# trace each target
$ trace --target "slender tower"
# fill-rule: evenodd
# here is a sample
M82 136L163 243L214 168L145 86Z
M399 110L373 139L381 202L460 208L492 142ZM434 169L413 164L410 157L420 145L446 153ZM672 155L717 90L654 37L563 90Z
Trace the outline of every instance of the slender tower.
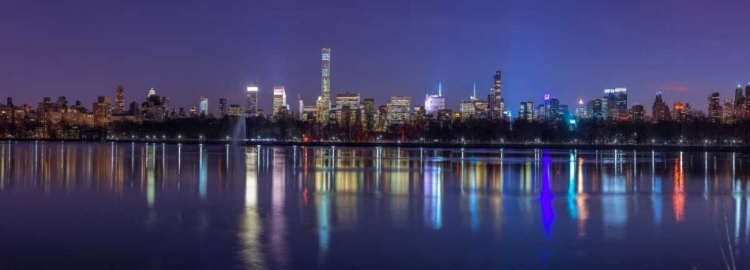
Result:
M330 55L331 51L330 48L322 48L322 72L321 91L321 95L318 101L317 107L318 111L318 120L324 124L328 124L328 112L330 109Z
M122 85L118 85L116 91L116 105L115 109L117 113L124 113L124 86Z

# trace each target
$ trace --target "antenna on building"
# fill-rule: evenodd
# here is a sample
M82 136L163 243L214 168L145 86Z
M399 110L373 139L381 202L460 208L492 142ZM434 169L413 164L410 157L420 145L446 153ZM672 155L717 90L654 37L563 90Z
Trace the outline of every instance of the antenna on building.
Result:
M475 98L477 97L476 92L476 82L474 82L473 85L473 97Z
M440 80L439 82L439 89L438 96L442 96L442 84Z

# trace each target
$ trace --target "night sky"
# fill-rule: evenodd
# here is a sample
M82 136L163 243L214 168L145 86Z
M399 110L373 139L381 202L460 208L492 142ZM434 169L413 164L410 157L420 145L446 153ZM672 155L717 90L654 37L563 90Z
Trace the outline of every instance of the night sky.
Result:
M515 115L520 101L531 100L538 103L546 92L573 106L578 99L602 98L604 88L628 87L630 104L643 103L650 110L654 93L663 90L667 103L688 102L696 109L706 110L706 97L713 91L720 91L722 99L731 98L738 82L745 86L750 80L750 2L737 0L611 1L588 0L458 1L453 0L395 1L308 0L174 1L133 0L127 1L66 1L0 0L0 97L13 96L16 103L37 103L45 96L67 96L69 100L80 100L89 108L99 94L113 96L117 85L124 84L126 101L142 102L152 85L158 94L170 97L172 107L197 105L201 95L209 97L211 111L216 113L220 96L244 106L244 87L256 81L261 91L261 109L270 109L272 85L284 85L295 112L297 93L310 105L320 92L320 48L331 47L331 96L348 91L375 98L377 104L384 104L391 95L411 94L415 105L423 105L425 93L436 91L441 80L448 107L457 109L460 100L468 99L475 81L478 94L486 99L495 69L503 70L503 96Z

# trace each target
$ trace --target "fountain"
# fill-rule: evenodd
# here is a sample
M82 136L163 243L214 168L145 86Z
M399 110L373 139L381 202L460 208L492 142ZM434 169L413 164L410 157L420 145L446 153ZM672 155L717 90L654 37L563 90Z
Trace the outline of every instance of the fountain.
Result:
M246 118L244 114L238 118L236 123L235 124L233 132L231 139L232 145L240 145L240 143L243 147L246 143L247 137L246 122Z

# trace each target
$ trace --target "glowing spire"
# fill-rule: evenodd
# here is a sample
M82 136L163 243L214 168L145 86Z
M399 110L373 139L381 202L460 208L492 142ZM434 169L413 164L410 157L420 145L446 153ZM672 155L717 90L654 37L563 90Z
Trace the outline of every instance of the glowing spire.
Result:
M581 100L583 99L579 100L579 105L583 105L583 100Z
M439 87L438 87L439 89L438 96L442 96L442 84L440 80L439 82Z
M474 81L473 86L473 97L475 98L477 97L476 92L476 84Z

